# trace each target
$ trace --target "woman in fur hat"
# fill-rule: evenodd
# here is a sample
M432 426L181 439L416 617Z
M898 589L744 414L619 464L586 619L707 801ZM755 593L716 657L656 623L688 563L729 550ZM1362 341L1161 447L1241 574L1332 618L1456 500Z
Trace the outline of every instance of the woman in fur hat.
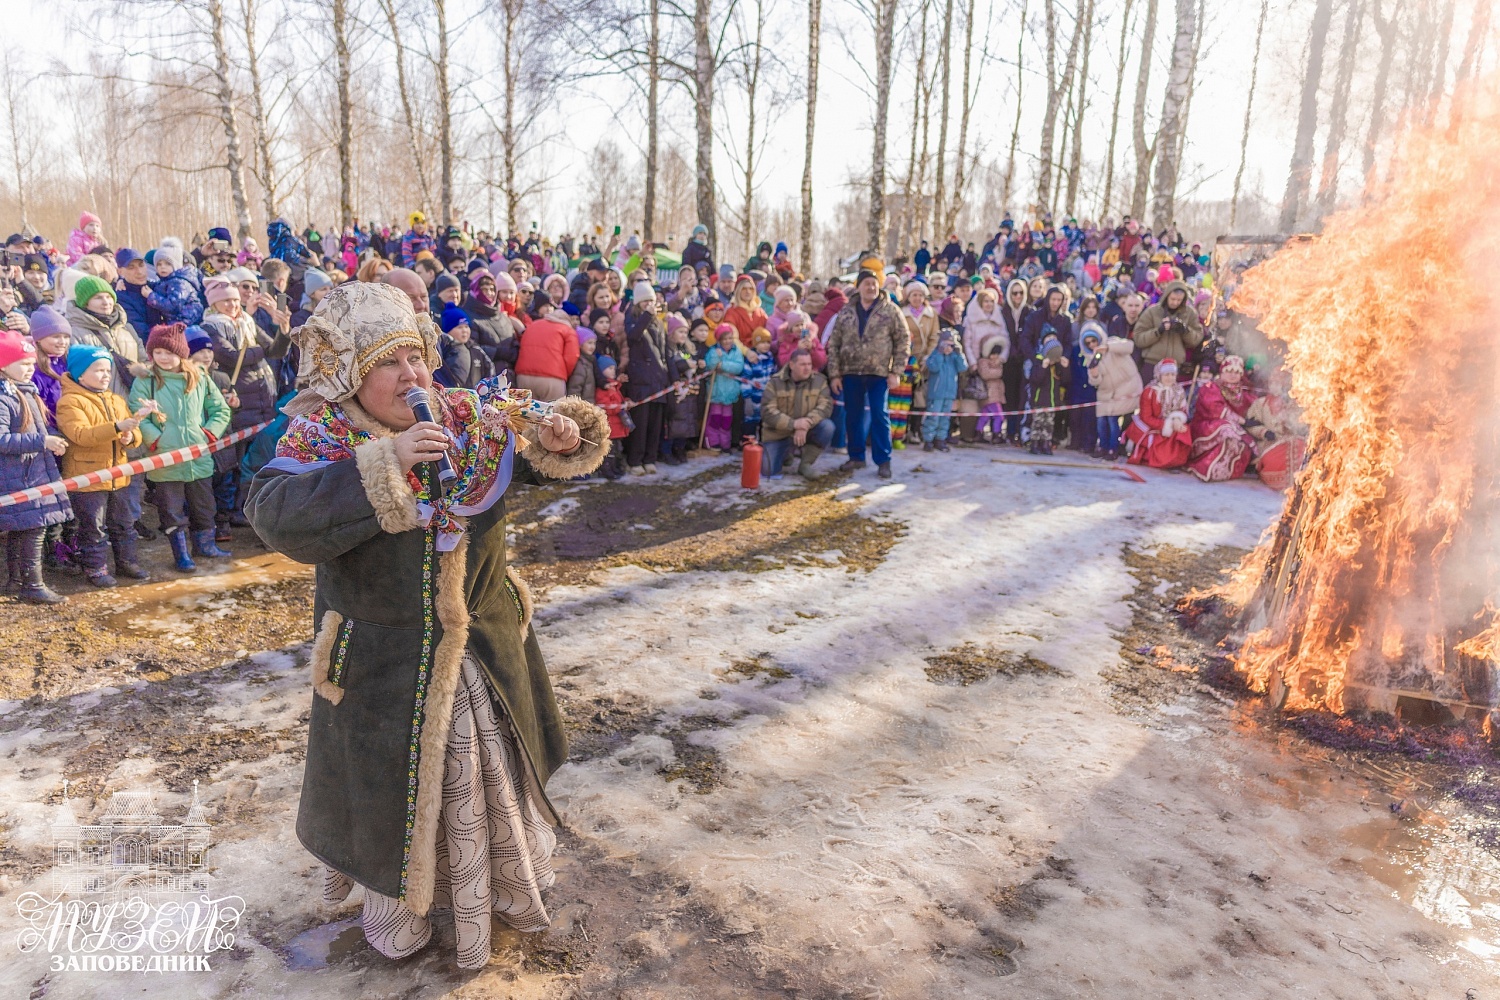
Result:
M1155 468L1180 468L1185 464L1192 446L1192 435L1188 428L1188 405L1185 392L1177 381L1178 367L1176 361L1169 357L1158 362L1155 367L1155 380L1142 391L1138 410L1125 430L1124 436L1131 446L1129 464L1145 464Z
M593 404L567 397L540 421L524 420L515 399L493 382L476 390L435 388L437 337L428 314L417 315L401 290L379 283L349 283L332 290L295 337L301 347L300 392L284 409L293 417L275 455L252 482L246 513L269 547L318 568L311 661L314 697L296 834L325 867L324 899L342 900L356 883L365 887L362 923L367 941L388 958L411 956L431 939L434 906L453 911L460 968L480 968L490 959L491 914L522 931L540 931L550 919L540 893L554 882L551 860L557 814L542 789L567 754L563 727L532 625L529 591L506 563L504 494L512 483L585 475L597 467L610 440L605 415ZM428 390L437 423L419 422L404 397L413 386ZM459 477L443 489L434 462L448 455Z

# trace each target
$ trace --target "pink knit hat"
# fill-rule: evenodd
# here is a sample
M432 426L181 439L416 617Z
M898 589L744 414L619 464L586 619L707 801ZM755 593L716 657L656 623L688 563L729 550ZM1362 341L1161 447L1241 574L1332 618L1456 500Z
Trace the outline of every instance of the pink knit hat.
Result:
M492 275L497 291L508 291L513 292L517 291L517 286L515 281L508 271L502 270Z
M78 227L80 230L84 229L90 224L102 224L100 218L96 215L90 212L85 211L81 213Z
M223 277L210 277L205 282L205 295L208 306L212 306L219 302L232 299L239 302L240 295L236 286Z
M0 329L0 369L29 357L34 357L36 352L32 343L19 332L7 329Z

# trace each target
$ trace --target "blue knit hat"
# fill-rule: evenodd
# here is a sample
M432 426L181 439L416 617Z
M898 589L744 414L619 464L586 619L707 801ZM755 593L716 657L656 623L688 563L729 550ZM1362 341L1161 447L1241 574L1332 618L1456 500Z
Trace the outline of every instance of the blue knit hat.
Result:
M85 344L76 344L69 347L67 355L66 366L68 375L76 381L93 364L102 359L113 363L111 352L100 346Z
M605 375L606 369L613 368L617 366L616 360L607 355L600 355L596 360L596 365L600 378Z
M440 325L443 332L448 333L460 325L469 324L469 317L462 309L451 303L446 303L440 318Z
M206 348L213 349L213 339L199 324L186 327L185 336L190 355Z

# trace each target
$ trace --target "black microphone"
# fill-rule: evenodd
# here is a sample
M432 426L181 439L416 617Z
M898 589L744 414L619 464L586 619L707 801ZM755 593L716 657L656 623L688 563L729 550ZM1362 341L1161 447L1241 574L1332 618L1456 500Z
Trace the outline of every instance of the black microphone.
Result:
M405 396L405 400L419 421L437 423L432 412L427 392L421 386L413 386ZM445 450L437 460L439 480L445 486L455 480L457 476Z

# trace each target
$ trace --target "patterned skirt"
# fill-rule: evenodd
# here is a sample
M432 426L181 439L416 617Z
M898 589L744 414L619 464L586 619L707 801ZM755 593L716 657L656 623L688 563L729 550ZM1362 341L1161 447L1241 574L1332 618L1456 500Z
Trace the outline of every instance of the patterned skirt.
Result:
M490 959L492 913L519 931L543 931L551 922L540 895L556 881L550 860L556 845L555 833L536 808L518 742L507 720L498 714L479 663L466 650L454 702L443 780L442 814L438 832L433 908L451 909L454 917L459 968L481 969ZM432 922L399 901L366 889L361 922L367 940L379 953L394 959L409 957L432 939ZM328 868L325 872L324 899L331 903L346 899L354 884L347 876Z
M897 387L888 393L888 406L893 448L904 449L909 417L912 406L914 388L918 375L915 365L915 359L911 357Z

